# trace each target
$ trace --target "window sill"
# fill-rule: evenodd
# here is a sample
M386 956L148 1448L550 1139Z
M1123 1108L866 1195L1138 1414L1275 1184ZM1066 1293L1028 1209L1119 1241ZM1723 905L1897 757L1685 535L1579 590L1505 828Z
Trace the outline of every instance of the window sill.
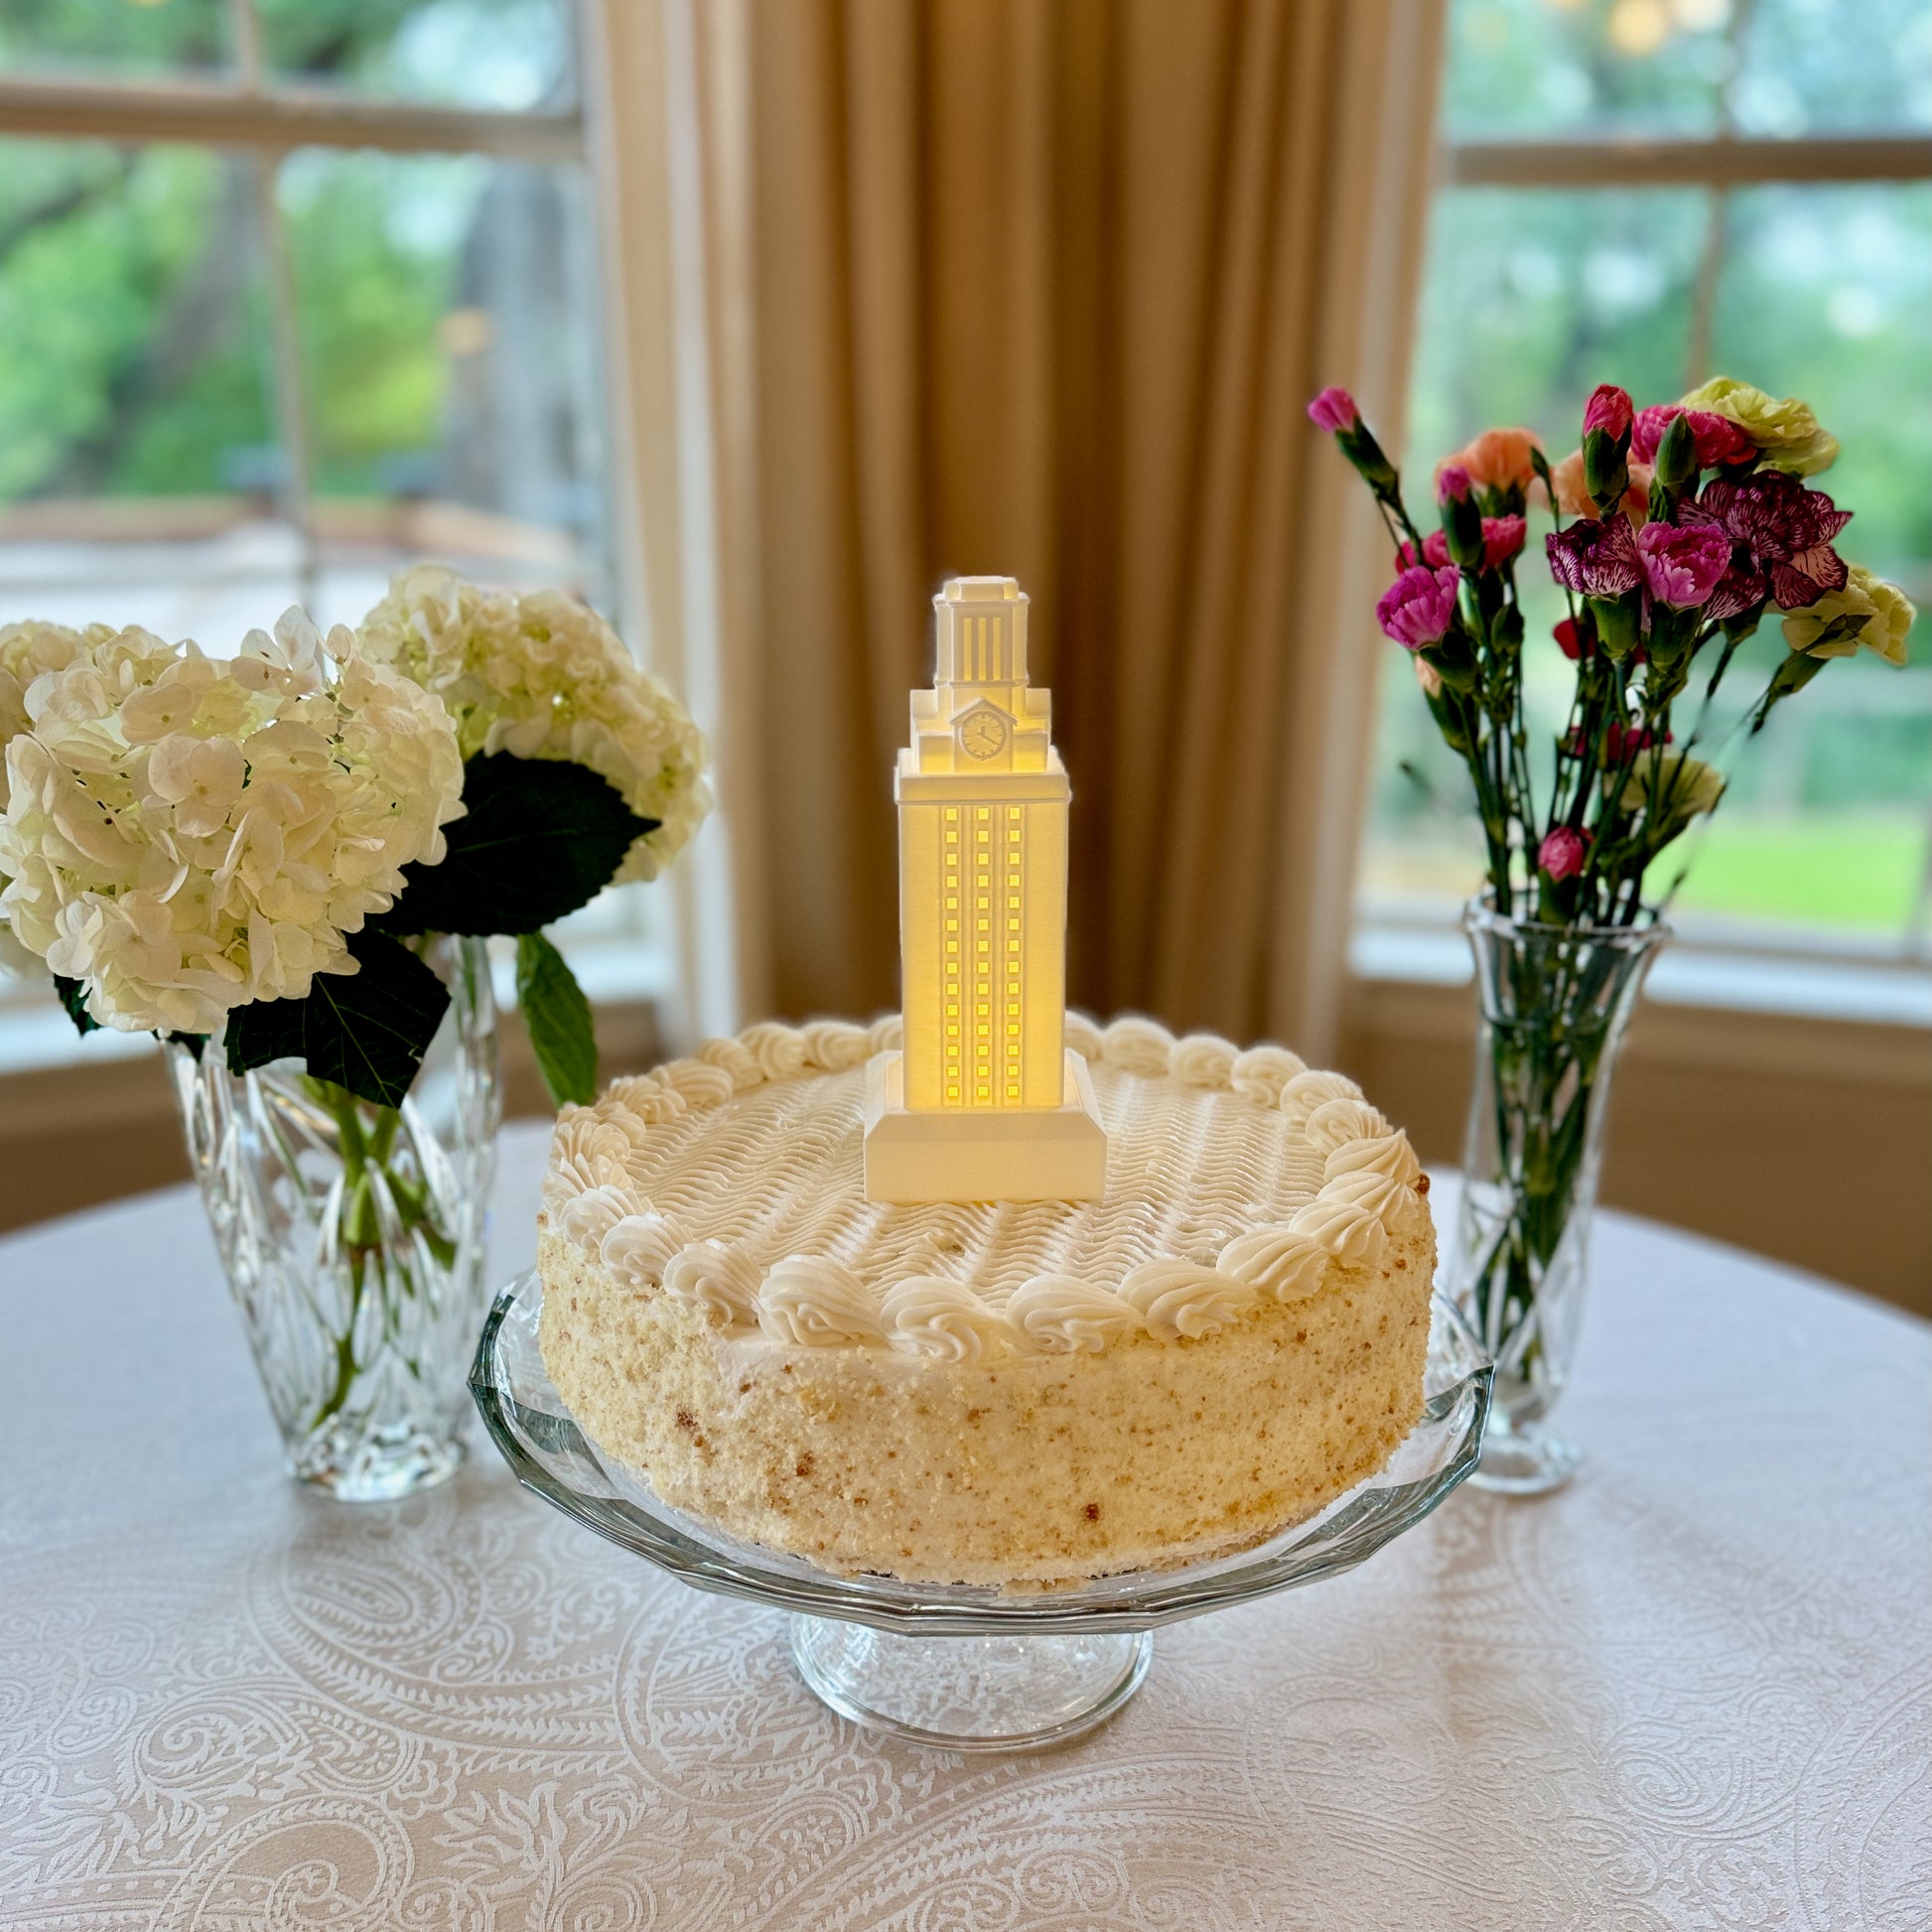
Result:
M1662 1005L1932 1030L1932 968L1919 964L1724 949L1691 941L1668 947L1659 954L1644 987L1646 999ZM1349 968L1357 980L1439 986L1465 985L1473 976L1467 945L1460 931L1445 926L1366 921L1356 926L1349 945Z

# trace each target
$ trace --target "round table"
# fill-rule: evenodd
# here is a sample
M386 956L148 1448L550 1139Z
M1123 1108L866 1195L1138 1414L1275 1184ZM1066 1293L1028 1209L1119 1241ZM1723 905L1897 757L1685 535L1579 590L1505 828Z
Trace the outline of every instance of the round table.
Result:
M1524 1503L1466 1490L1355 1575L1161 1632L1149 1685L1110 1727L1054 1755L971 1761L883 1740L827 1714L790 1674L776 1615L692 1590L596 1540L517 1488L484 1447L446 1487L397 1506L342 1506L288 1481L195 1196L171 1189L0 1241L5 1375L0 1444L0 1925L9 1928L1342 1928L1784 1927L1921 1930L1932 1921L1932 1329L1863 1300L1719 1246L1610 1214L1596 1230L1594 1297L1567 1415L1589 1459L1568 1491ZM528 1263L543 1132L506 1131L496 1222L501 1277Z

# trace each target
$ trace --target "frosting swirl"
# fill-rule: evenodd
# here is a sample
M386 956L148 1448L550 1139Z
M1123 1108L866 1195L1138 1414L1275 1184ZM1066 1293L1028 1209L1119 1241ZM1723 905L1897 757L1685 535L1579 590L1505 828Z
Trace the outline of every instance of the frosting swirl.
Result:
M651 1209L622 1216L603 1234L598 1256L607 1271L622 1285L638 1292L661 1285L666 1264L683 1243L683 1237L671 1222Z
M867 1030L868 1050L870 1054L902 1049L903 1039L902 1016L897 1013L889 1013L875 1020Z
M732 1036L706 1039L695 1050L694 1057L699 1061L718 1066L730 1076L735 1091L743 1091L762 1084L766 1076L756 1055L739 1039Z
M1004 1315L1032 1348L1051 1352L1100 1352L1111 1343L1139 1331L1145 1325L1139 1311L1121 1296L1069 1275L1043 1274L1031 1278L1010 1297Z
M629 1076L613 1082L609 1090L611 1096L619 1100L629 1115L646 1125L657 1125L679 1117L688 1111L688 1102L665 1068L660 1068L641 1075Z
M1151 1332L1163 1339L1184 1336L1194 1340L1214 1333L1255 1303L1257 1293L1250 1284L1188 1262L1157 1260L1134 1269L1122 1284L1121 1296L1141 1312Z
M708 1109L723 1105L737 1090L732 1076L724 1067L714 1062L695 1058L675 1060L659 1070L683 1098L688 1109Z
M791 1255L770 1268L759 1291L759 1325L774 1339L795 1346L822 1346L887 1339L876 1305L852 1271L833 1260Z
M722 1242L708 1239L681 1247L670 1259L661 1279L667 1296L700 1311L711 1326L724 1327L753 1323L759 1319L759 1272L742 1254Z
M1358 1084L1337 1073L1311 1070L1294 1075L1284 1086L1279 1103L1280 1109L1294 1127L1303 1127L1314 1109L1326 1101L1339 1098L1362 1098Z
M1233 1091L1264 1106L1275 1107L1288 1081L1308 1069L1300 1056L1278 1045L1260 1044L1237 1054L1230 1069L1228 1083Z
M564 1235L593 1257L599 1256L602 1241L610 1229L632 1212L635 1204L627 1188L613 1184L603 1184L579 1193L564 1203L558 1216Z
M833 1019L821 1019L807 1024L802 1031L805 1053L810 1062L827 1070L840 1070L863 1063L870 1057L872 1051L868 1030L849 1022Z
M1324 1185L1356 1173L1373 1173L1414 1188L1422 1173L1421 1166L1405 1134L1399 1130L1391 1130L1380 1136L1343 1142L1328 1153L1324 1163Z
M1225 1087L1239 1051L1233 1043L1217 1035L1203 1032L1190 1034L1175 1040L1169 1054L1168 1070L1174 1078L1188 1085L1211 1089Z
M965 1285L940 1277L915 1277L898 1282L883 1299L881 1314L890 1344L897 1350L964 1365L978 1361L989 1345L1001 1338L1006 1326L999 1315Z
M1315 1152L1325 1154L1351 1140L1368 1140L1385 1136L1393 1131L1384 1116L1362 1099L1344 1096L1324 1101L1311 1109L1304 1125L1304 1135L1310 1147Z
M1289 1223L1290 1231L1307 1235L1346 1267L1374 1265L1386 1250L1388 1235L1382 1219L1368 1207L1334 1187L1327 1187L1297 1211Z
M1092 1062L1102 1057L1104 1042L1100 1029L1090 1017L1077 1011L1067 1011L1063 1023L1063 1045L1077 1054L1085 1061Z
M1129 1015L1114 1020L1103 1032L1103 1058L1106 1063L1126 1071L1152 1077L1167 1072L1174 1040L1171 1032L1159 1023L1145 1016Z
M1311 1236L1284 1226L1268 1226L1236 1238L1223 1248L1216 1264L1221 1271L1265 1291L1284 1304L1302 1300L1317 1292L1325 1283L1328 1255Z
M761 1022L747 1028L740 1035L741 1043L754 1055L766 1080L779 1080L792 1077L803 1071L806 1063L806 1044L804 1038L796 1029L778 1022Z

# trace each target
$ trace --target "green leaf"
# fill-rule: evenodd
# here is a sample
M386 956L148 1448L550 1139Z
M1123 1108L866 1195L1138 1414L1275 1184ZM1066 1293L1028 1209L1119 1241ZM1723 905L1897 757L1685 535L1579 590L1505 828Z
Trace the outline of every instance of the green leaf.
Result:
M86 987L83 981L55 974L54 985L62 1004L81 1036L99 1029L99 1024L85 1007Z
M208 1039L206 1035L172 1031L159 1036L169 1043L175 1043L187 1049L199 1064Z
M307 999L258 1002L237 1009L228 1016L226 1038L229 1072L237 1074L280 1058L302 1058L311 1077L332 1082L376 1105L400 1107L451 998L439 977L398 939L365 930L346 940L360 970L351 975L317 974Z
M562 955L543 933L519 934L517 945L517 990L534 1052L554 1104L589 1104L596 1097L597 1055L591 1007Z
M404 869L405 889L390 909L369 921L375 929L396 934L435 932L482 935L532 933L590 901L616 875L632 843L659 823L631 812L617 789L589 767L566 761L522 759L502 754L474 756L465 764L463 796L467 814L446 828L447 854L441 865L413 864Z

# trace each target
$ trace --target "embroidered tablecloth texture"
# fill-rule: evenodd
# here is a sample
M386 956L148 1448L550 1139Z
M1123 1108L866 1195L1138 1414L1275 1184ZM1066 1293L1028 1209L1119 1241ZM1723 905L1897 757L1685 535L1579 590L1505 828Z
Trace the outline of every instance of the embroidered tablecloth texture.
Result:
M825 1713L790 1675L775 1614L694 1592L597 1541L516 1488L485 1447L446 1489L395 1507L339 1506L288 1483L195 1199L175 1191L0 1241L0 1927L594 1932L720 1928L1312 1928L1319 1932L1755 1926L1918 1932L1932 1920L1932 1479L1926 1449L1932 1330L1712 1245L1605 1215L1589 1325L1569 1417L1591 1458L1568 1493L1516 1504L1467 1491L1354 1576L1162 1632L1148 1687L1109 1729L1059 1754L984 1762L883 1742ZM505 1137L500 1271L526 1260L543 1138L527 1126Z

